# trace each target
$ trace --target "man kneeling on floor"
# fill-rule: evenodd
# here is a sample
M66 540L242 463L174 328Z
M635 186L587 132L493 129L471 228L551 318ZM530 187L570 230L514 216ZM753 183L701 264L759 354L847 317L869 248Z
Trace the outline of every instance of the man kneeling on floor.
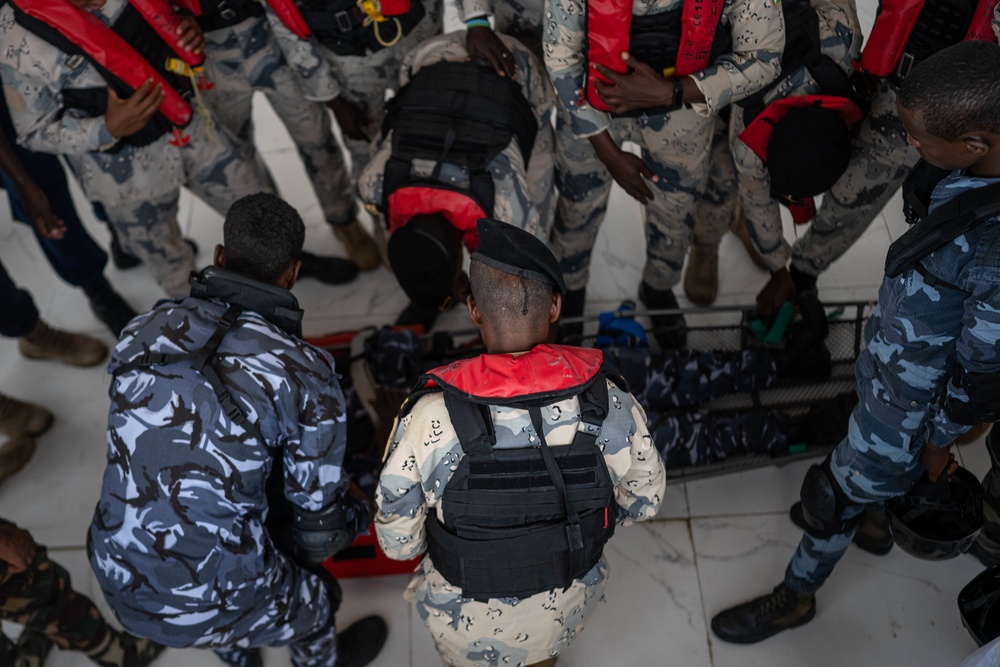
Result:
M665 486L665 469L647 430L645 414L618 376L602 370L602 351L545 344L560 313L565 284L554 256L541 240L509 224L486 218L477 221L479 244L471 262L469 316L479 328L488 354L442 367L423 377L400 411L377 492L377 531L382 550L393 559L408 559L427 552L406 593L430 631L444 662L451 666L484 665L550 666L584 627L605 592L609 568L601 552L617 526L650 518L657 513Z
M224 245L215 247L215 265L191 276L191 297L162 303L126 326L110 365L109 462L88 540L91 565L109 605L127 630L168 646L212 648L227 663L238 667L261 666L260 646L288 646L294 667L360 667L372 661L387 638L386 623L377 617L366 618L337 635L333 619L341 598L338 583L317 564L349 543L358 529L370 525L370 501L353 496L341 468L346 444L344 400L331 357L300 339L302 312L290 291L299 272L305 226L295 209L274 195L256 194L235 202L224 222ZM287 519L272 521L284 509Z

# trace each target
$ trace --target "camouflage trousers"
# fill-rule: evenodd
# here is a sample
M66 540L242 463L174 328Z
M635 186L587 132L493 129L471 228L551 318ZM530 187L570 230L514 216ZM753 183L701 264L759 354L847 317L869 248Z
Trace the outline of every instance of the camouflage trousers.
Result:
M189 293L188 275L197 268L194 253L184 240L177 218L180 188L173 188L162 194L151 194L141 199L122 200L111 190L98 197L88 196L101 203L125 250L142 260L148 267L159 285L170 297L183 297ZM259 163L245 158L230 135L219 126L209 133L202 118L196 114L184 132L190 137L190 143L178 149L183 166L184 185L223 216L233 203L244 196L260 192L274 192L275 188L269 176Z
M732 153L730 149L729 128L727 120L729 107L716 118L712 136L710 165L708 181L698 201L695 217L694 242L698 244L717 246L728 231L735 215L739 199L739 193Z
M888 83L882 80L873 99L869 115L862 121L854 146L854 152L845 172L825 195L815 218L807 231L792 247L792 264L802 272L815 275L824 271L850 248L882 210L901 185L910 168L916 163L919 157L915 149L907 141L905 131L898 117L896 107L896 90Z
M1000 556L1000 433L998 427L993 427L986 439L986 447L991 459L991 468L986 474L982 481L984 494L983 510L984 510L985 525L977 541L985 550L994 555Z
M333 225L345 225L353 222L357 209L344 155L332 132L331 119L323 102L308 100L270 31L264 17L250 19L230 28L207 33L205 71L214 87L202 94L216 119L235 136L248 160L258 160L254 142L252 111L253 91L262 91L293 140L321 206L325 219Z
M613 119L608 131L619 146L628 140L640 146L642 159L659 178L658 183L646 182L655 196L644 212L644 223L647 245L643 281L659 291L669 289L679 281L682 264L693 234L697 204L708 178L710 166L709 150L716 121L685 108L667 114ZM556 144L557 184L560 192L551 244L570 290L584 289L588 281L590 260L599 228L605 216L613 179L609 171L597 156L588 139L572 135L564 110L560 109L557 119ZM630 224L625 219L614 224Z
M341 96L363 108L369 121L368 136L375 137L383 122L385 113L386 92L399 88L399 75L404 56L412 49L425 40L441 32L443 5L442 0L411 0L415 2L423 2L426 9L423 19L406 35L393 45L363 56L347 56L336 54L321 45L320 49L329 62L341 86ZM355 181L371 158L371 142L367 140L356 140L344 136L343 140L351 157L352 173Z
M880 503L908 492L924 470L920 459L921 447L904 450L884 442L861 442L855 444L854 439L861 440L856 418L860 411L864 411L864 404L859 404L849 428L850 435L842 441L822 465L828 465L835 479L849 500L836 520L848 522L860 515L867 504ZM846 532L823 538L816 537L806 532L786 569L784 581L789 588L799 592L814 592L822 586L848 548L857 529L856 524Z
M40 633L62 649L93 653L98 652L107 642L109 628L90 599L78 593L72 588L69 574L65 569L48 559L46 547L38 546L34 560L24 572L15 573L4 563L0 561L0 619L24 625L24 633ZM15 647L8 638L0 634L0 664L6 666L15 665Z

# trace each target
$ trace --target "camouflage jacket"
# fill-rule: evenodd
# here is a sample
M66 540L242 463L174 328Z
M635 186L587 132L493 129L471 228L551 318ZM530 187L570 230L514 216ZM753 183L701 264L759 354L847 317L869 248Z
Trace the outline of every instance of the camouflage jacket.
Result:
M186 361L128 371L113 379L108 424L108 463L89 538L92 565L111 606L155 613L172 610L175 623L182 615L204 613L223 604L226 609L254 608L258 588L268 588L277 553L263 526L268 510L264 488L278 458L283 465L284 493L290 503L309 512L329 507L348 484L340 469L345 452L344 401L331 357L255 313L246 309L223 339L212 362L227 389L248 418L257 424L266 442L261 442L227 417L206 378ZM148 353L183 354L202 349L227 307L220 301L189 297L179 301L164 301L126 326L109 365L109 372Z
M719 28L732 31L733 51L720 57L706 68L693 76L696 83L706 102L692 105L698 113L709 115L758 91L777 77L784 43L784 24L780 4L769 0L726 0ZM545 64L550 74L561 104L570 112L573 133L580 137L593 136L607 129L611 119L610 115L595 109L581 100L587 65L587 15L586 0L548 0L544 33ZM684 0L633 0L633 16L640 16L663 13L681 8Z
M866 328L867 345L856 366L860 404L853 414L849 437L857 447L873 447L885 442L904 451L923 446L928 441L937 446L946 446L970 427L954 422L946 406L947 399L968 402L966 391L951 379L955 365L973 373L1000 373L1000 219L993 219L978 225L921 260L924 269L939 280L957 287L929 284L917 269L908 270L895 278L884 278L879 293L879 302ZM934 189L930 210L964 191L1000 181L952 173Z
M531 159L532 173L530 178L515 137L487 166L494 182L495 194L493 217L508 221L539 236L550 227L548 206L543 202L552 194L538 184L551 184L553 166L544 148L553 146L551 115L555 100L546 72L533 54L517 40L501 35L500 37L512 52L517 64L518 82L538 121L538 131ZM412 76L422 68L440 62L463 62L467 57L464 32L456 32L426 40L406 55L400 73L400 86L406 85ZM359 189L362 200L371 206L382 203L383 172L392 150L392 131L376 139L374 156L359 178ZM439 175L441 182L464 190L470 186L467 172L459 166L443 163ZM419 159L414 161L414 176L429 177L438 163ZM547 175L537 174L540 167L547 171Z
M14 11L8 3L0 9L0 75L17 134L18 143L32 151L66 155L89 200L113 204L132 201L146 201L165 195L184 182L184 168L178 149L169 144L169 134L142 148L124 144L116 153L102 152L116 145L116 141L108 131L103 116L89 116L78 110L64 107L63 90L107 87L107 83L96 67L88 61L65 53L28 31L14 20ZM108 0L102 8L91 13L107 25L113 23L125 8L127 0Z

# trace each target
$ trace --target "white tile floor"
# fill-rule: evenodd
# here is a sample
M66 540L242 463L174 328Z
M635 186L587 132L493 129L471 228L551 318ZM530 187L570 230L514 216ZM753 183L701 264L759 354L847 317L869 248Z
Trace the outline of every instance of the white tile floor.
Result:
M587 630L560 659L566 667L644 666L695 667L830 667L844 665L955 665L975 647L959 621L955 601L959 589L980 570L979 564L967 555L945 563L921 562L896 551L880 559L852 548L819 597L819 612L812 624L755 646L741 648L716 641L707 630L710 615L729 605L769 589L780 580L799 535L785 515L796 496L807 463L800 463L676 485L669 489L658 521L620 531L608 550L614 573L605 604ZM85 560L84 539L103 473L107 378L101 369L74 369L22 359L12 340L0 340L0 387L5 392L48 406L58 417L52 429L40 439L38 453L21 474L0 486L0 514L30 530L72 574L77 587L104 606ZM4 198L0 195L0 257L17 282L32 291L45 320L57 326L91 333L112 344L111 338L90 313L79 293L56 279L26 227L12 223ZM406 301L386 269L380 269L345 287L331 288L305 281L294 289L306 310L305 329L309 335L391 321ZM376 611L389 619L392 636L375 667L427 667L439 664L427 632L401 597L406 576L346 581L342 622ZM588 310L595 311L633 297L644 252L638 205L615 188L607 221L598 240ZM307 242L315 252L343 252L323 222L299 161L283 128L261 99L256 111L260 145L285 197L299 208L308 225ZM903 228L897 198L866 232L860 243L819 280L822 294L828 301L874 298L886 247ZM722 245L720 304L749 304L766 277L748 261L735 237L726 237ZM200 202L185 195L180 211L185 231L200 242L204 262L221 236L221 218ZM142 268L125 273L110 269L109 278L136 307L148 307L161 295ZM156 663L164 667L213 667L220 664L209 652L170 650ZM965 464L979 476L988 468L988 458L980 441L958 450ZM80 667L91 664L77 654L55 652L47 664L53 667ZM266 653L268 667L289 665L283 650ZM451 328L468 326L456 309L441 324ZM107 233L89 218L87 223L97 240L106 241ZM861 11L867 28L873 14L867 1Z

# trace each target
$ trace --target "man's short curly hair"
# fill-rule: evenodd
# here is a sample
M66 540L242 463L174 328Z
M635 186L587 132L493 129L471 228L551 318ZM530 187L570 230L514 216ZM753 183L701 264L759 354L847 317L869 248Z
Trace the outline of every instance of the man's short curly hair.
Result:
M965 41L938 52L915 66L903 81L898 97L899 104L908 110L920 112L927 133L947 141L955 141L968 132L985 131L1000 135L1000 46L994 43L981 41Z
M305 226L296 209L275 194L258 193L241 198L232 205L226 216L223 229L225 253L225 264L227 269L265 283L274 283L291 264L299 258L304 243Z

